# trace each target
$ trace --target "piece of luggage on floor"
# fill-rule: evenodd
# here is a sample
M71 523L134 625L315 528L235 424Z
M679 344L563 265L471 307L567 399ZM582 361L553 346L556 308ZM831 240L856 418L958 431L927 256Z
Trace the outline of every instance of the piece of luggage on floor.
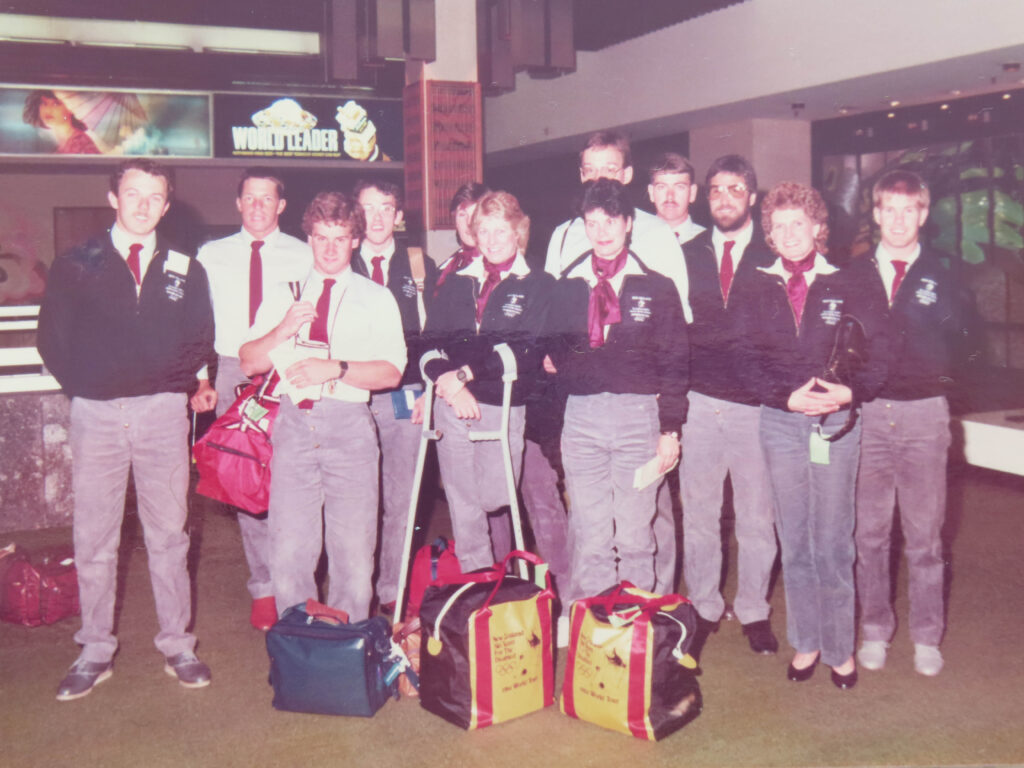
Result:
M560 705L564 714L643 739L659 740L681 728L702 712L702 697L696 674L696 663L688 653L697 624L696 611L687 599L679 595L660 596L634 587L625 582L596 596L574 602L571 610L569 647Z
M514 551L493 568L461 575L465 583L427 589L419 614L423 625L420 680L420 700L423 707L454 724L470 730L485 727L528 714L553 704L553 660L552 603L554 596L546 564L530 552ZM534 565L534 582L505 573L509 562L518 557Z
M0 619L32 627L54 623L64 618L80 614L78 583L72 546L64 546L39 551L33 556L18 546L12 544L0 550Z
M390 697L397 697L398 662L392 655L391 631L388 621L380 616L349 624L344 614L312 601L289 608L267 633L266 641L270 664L270 681L274 691L272 704L276 709L295 712L368 717L376 713Z

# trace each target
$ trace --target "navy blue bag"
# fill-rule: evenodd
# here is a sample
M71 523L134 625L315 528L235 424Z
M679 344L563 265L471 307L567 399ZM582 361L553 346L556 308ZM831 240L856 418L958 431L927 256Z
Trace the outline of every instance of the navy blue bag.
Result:
M307 613L307 604L299 604L288 609L278 622L267 632L266 641L270 662L270 682L274 690L273 707L280 710L320 714L371 717L391 697L398 697L397 664L392 656L390 625L384 617L374 617L354 624L342 623L331 611Z

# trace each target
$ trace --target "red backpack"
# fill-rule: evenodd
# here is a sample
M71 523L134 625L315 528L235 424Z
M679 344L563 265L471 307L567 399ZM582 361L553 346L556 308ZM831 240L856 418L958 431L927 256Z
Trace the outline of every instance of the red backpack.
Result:
M432 544L422 546L416 553L411 567L409 579L409 593L405 618L407 622L418 616L424 594L428 586L444 584L458 580L462 573L455 551L455 542L439 536Z

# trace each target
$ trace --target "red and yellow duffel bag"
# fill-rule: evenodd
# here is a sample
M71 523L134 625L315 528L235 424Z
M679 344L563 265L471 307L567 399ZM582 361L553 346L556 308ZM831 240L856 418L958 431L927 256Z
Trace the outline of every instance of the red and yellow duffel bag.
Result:
M528 552L514 551L491 569L462 574L461 583L428 587L420 611L423 630L421 651L420 702L424 708L465 729L478 729L534 712L554 703L552 612L553 591L546 563ZM534 565L534 581L506 574L508 564L516 557Z
M657 596L624 582L600 595L576 601L572 604L570 639L561 704L562 711L567 715L643 739L658 740L674 732L695 718L702 711L702 698L696 675L696 663L688 653L697 624L696 611L687 599L679 595Z

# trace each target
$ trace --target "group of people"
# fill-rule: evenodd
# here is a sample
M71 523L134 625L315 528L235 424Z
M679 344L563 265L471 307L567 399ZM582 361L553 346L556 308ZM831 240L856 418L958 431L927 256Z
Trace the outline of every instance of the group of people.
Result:
M114 227L54 262L40 316L39 351L71 400L75 544L82 607L81 654L60 684L57 699L78 699L112 674L117 548L129 466L134 472L160 627L156 640L169 672L188 688L209 685L211 671L194 654L185 526L188 477L186 399L195 411L227 410L239 383L276 370L281 403L274 427L269 511L260 517L239 512L254 627L267 630L285 609L318 594L314 573L322 550L328 559L327 603L360 621L374 610L394 611L424 406L420 356L438 350L423 370L434 386L438 460L461 569L488 567L510 549L502 446L472 436L501 426L506 356L516 359L507 428L513 473L539 554L551 565L562 608L561 643L571 602L625 581L660 594L677 591L680 537L686 590L700 617L691 652L698 656L729 610L756 654L778 651L767 600L771 573L780 545L793 681L808 680L821 659L840 689L855 685L858 666L880 670L896 627L890 594L890 533L898 496L910 575L910 631L918 673L939 674L944 623L942 543L948 414L944 390L958 317L948 274L938 258L918 243L929 205L928 187L913 172L893 171L876 182L872 198L881 240L875 252L838 269L827 260L828 211L818 192L802 184L780 183L765 194L756 223L757 178L748 160L734 154L715 159L703 180L712 226L707 231L689 217L699 186L693 165L679 154L665 153L650 166L648 194L656 215L636 208L627 187L634 173L628 141L620 133L591 135L581 153L579 210L550 237L543 272L527 264L530 221L514 195L467 182L451 201L460 249L439 264L394 237L404 215L401 188L385 180L361 181L351 193L318 193L303 213L304 242L279 231L285 188L270 168L247 169L237 188L241 231L203 246L195 258L170 250L155 233L174 187L169 169L145 159L125 162L110 180ZM738 550L736 595L728 609L722 594L721 518L729 478ZM860 598L862 646L855 655L854 610ZM665 478L678 464L679 500Z

